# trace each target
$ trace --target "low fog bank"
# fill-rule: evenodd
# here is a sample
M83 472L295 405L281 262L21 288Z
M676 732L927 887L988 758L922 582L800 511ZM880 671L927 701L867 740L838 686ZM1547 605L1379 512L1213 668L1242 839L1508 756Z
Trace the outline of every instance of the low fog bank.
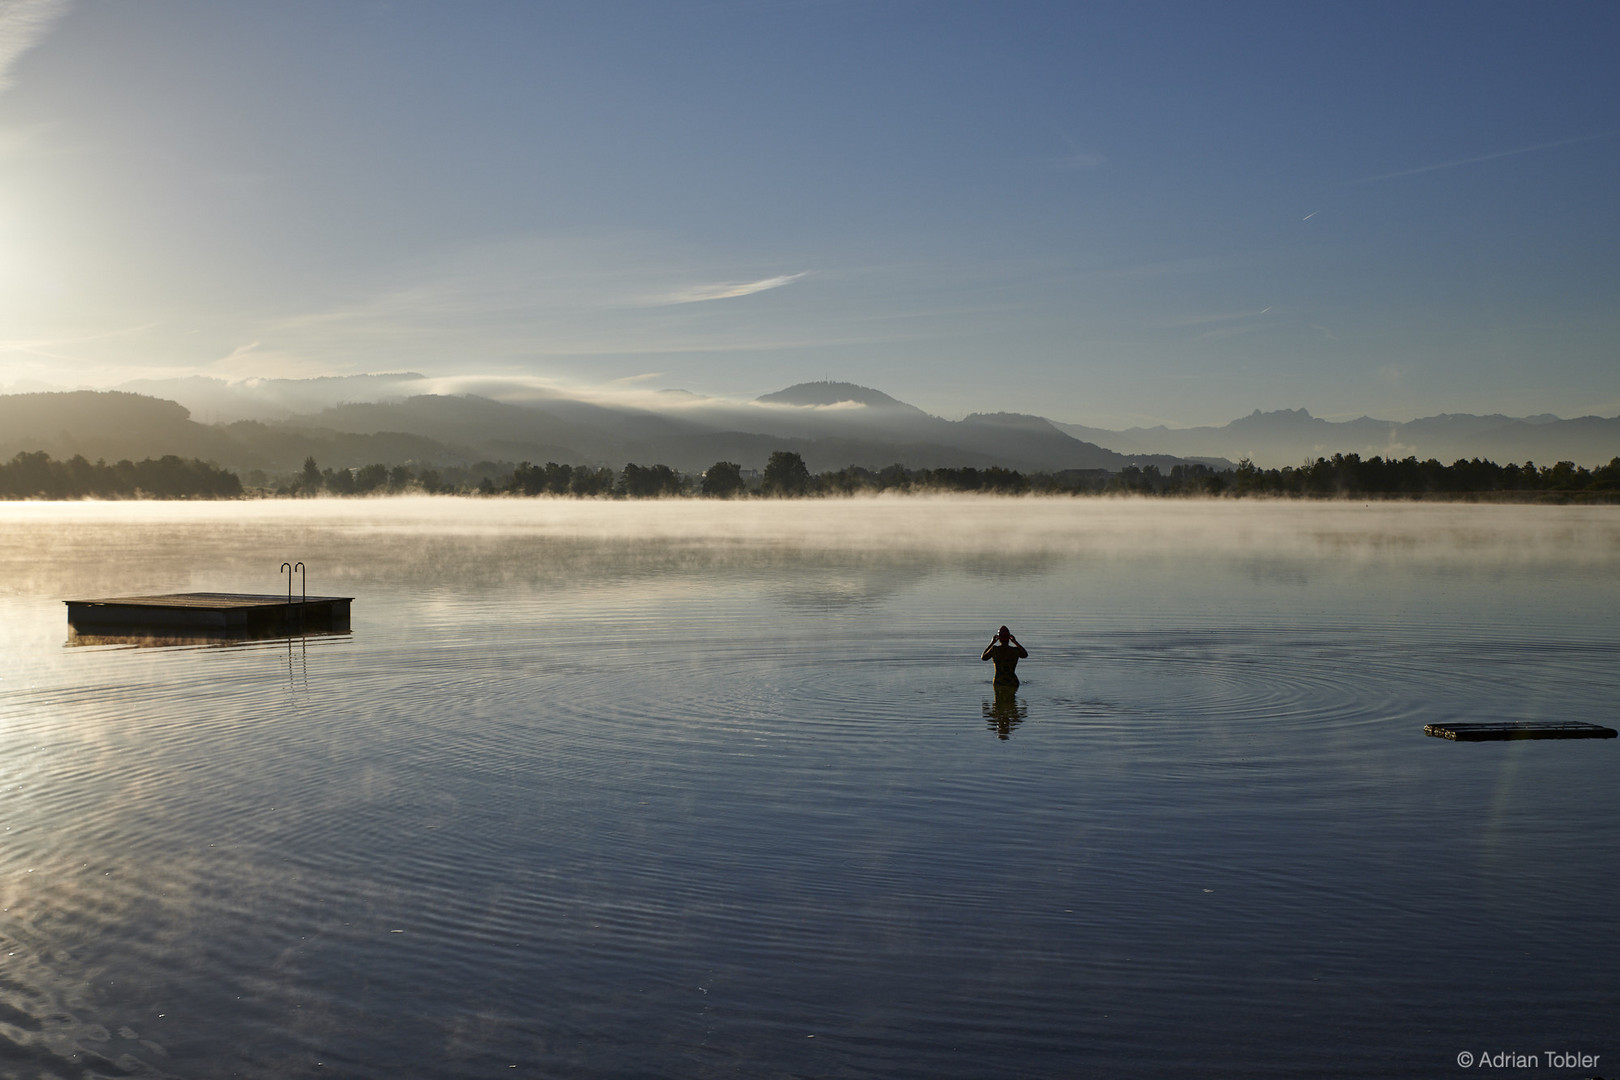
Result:
M642 544L723 547L761 546L825 552L1125 557L1147 554L1188 558L1292 556L1518 562L1553 559L1601 566L1620 562L1620 506L1575 506L1200 500L1017 498L953 495L810 500L474 500L432 497L227 502L82 502L14 504L0 538L72 533L74 527L114 524L140 529L199 529L209 534L278 528L340 533L357 545L374 536L381 543L404 536L510 536L631 546Z

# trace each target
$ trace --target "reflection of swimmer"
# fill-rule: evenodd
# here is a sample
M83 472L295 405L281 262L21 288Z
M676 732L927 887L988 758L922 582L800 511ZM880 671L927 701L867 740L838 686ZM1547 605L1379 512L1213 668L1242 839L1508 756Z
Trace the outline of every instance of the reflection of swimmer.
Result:
M1018 660L1029 655L1025 649L1010 632L1007 626L1001 626L997 635L986 648L981 656L982 661L994 661L995 670L994 683L1016 686L1020 683L1015 671Z
M1016 685L1005 683L998 683L994 686L995 702L983 702L982 711L988 727L997 733L999 739L1007 740L1014 729L1027 718L1028 712L1027 706L1016 699Z

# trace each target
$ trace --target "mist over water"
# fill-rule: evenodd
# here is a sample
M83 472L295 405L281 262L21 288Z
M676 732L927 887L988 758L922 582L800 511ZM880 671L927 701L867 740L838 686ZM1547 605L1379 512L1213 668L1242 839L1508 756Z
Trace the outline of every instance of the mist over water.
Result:
M307 532L376 539L390 534L454 536L517 536L532 540L657 541L856 552L1105 554L1157 552L1215 555L1249 552L1268 558L1336 554L1363 558L1393 551L1443 561L1463 558L1514 561L1552 557L1611 563L1620 555L1620 517L1608 506L1543 506L1259 499L1018 498L948 495L855 497L818 500L612 500L557 498L390 497L354 499L254 500L232 503L160 501L7 504L7 528L58 532L71 542L70 527L119 526L133 538L195 529L224 542L270 528L288 536ZM37 564L32 548L10 553L22 562Z
M1613 508L956 498L739 503L404 499L350 501L8 505L0 529L0 747L0 1051L18 1075L848 1075L1432 1076L1481 1043L1613 1052L1618 946L1600 931L1617 889L1616 741L1461 745L1423 737L1425 722L1506 719L1616 720L1620 515ZM284 591L283 559L308 563L310 593L356 596L349 635L156 647L70 641L61 599L174 591ZM994 693L978 652L1004 621L1031 650L1010 701Z

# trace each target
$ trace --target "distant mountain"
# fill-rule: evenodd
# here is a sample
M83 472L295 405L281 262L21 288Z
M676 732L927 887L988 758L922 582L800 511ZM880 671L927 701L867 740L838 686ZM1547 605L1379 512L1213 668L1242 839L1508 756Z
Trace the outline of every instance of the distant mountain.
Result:
M763 403L802 406L834 406L846 404L858 404L869 408L902 411L923 415L922 410L898 400L880 391L845 382L823 381L796 384L785 389L759 396L756 400Z
M493 456L512 461L529 455L487 455L470 446L444 443L424 436L395 431L354 433L266 424L258 421L240 421L222 428L231 440L231 446L217 461L239 470L262 469L273 474L298 471L306 457L313 457L324 466L352 466L357 463L414 464L438 465L470 463Z
M1253 413L1221 427L1095 429L1020 413L977 413L952 422L874 389L837 381L800 383L749 402L708 398L683 392L645 395L635 405L584 400L520 383L484 380L479 389L507 397L416 392L438 381L403 373L347 379L263 380L228 384L212 379L174 380L181 402L121 391L0 394L0 456L41 449L59 458L198 457L235 470L295 471L311 455L324 467L388 464L444 465L549 460L578 465L666 464L691 473L725 459L759 470L774 450L797 451L815 472L855 465L876 469L898 463L914 468L998 466L1030 473L1154 466L1165 472L1188 460L1226 467L1243 456L1265 467L1281 467L1340 452L1450 461L1477 456L1507 462L1603 464L1620 452L1620 419L1446 415L1400 423L1369 418L1330 423L1301 409ZM200 423L187 406L210 400L223 419Z
M801 384L751 405L701 400L663 412L555 398L529 404L510 404L468 395L411 397L403 401L345 405L285 420L280 426L313 432L325 429L352 433L411 432L488 456L596 463L664 463L686 471L699 471L719 460L734 460L749 468L761 468L773 450L798 451L814 472L855 464L877 468L898 462L914 467L997 465L1029 472L1072 468L1117 470L1133 462L1171 468L1178 459L1120 455L1070 437L1040 417L976 416L954 422L938 418L879 392L846 384Z
M113 389L183 403L199 422L211 423L241 420L277 420L345 403L361 401L395 400L425 392L430 382L426 376L414 372L289 379L250 379L234 382L206 376L136 380L119 385Z
M78 454L92 460L138 459L168 455L216 459L225 454L231 442L214 428L191 421L189 411L177 403L129 393L97 391L73 391L0 395L0 455L9 458L22 451L43 451L64 460Z
M378 462L399 463L407 461L442 463L477 460L471 447L450 446L425 437L397 432L357 434L328 429L305 429L246 420L227 425L203 425L191 419L188 409L175 402L120 391L74 391L0 395L0 458L8 459L19 452L45 451L61 461L80 454L91 461L154 458L170 454L212 461L227 468L296 471L307 455L325 463Z
M1019 414L976 414L955 422L936 417L879 391L846 383L806 383L767 395L755 402L722 401L683 393L648 398L656 407L602 404L526 388L507 402L469 394L396 394L427 380L407 373L364 381L283 380L221 385L218 380L184 380L177 388L193 399L199 394L238 419L210 424L197 423L184 404L126 392L84 392L0 396L0 454L43 449L60 458L82 453L93 460L180 454L240 470L295 471L309 455L324 467L351 467L375 462L444 465L523 460L616 466L661 463L692 473L725 459L759 470L776 449L799 452L814 472L856 465L877 469L895 463L917 468L1001 466L1026 472L1097 469L1116 471L1132 463L1170 469L1182 459L1158 454L1120 454L1067 434L1042 417ZM347 394L370 396L291 413L286 406L295 401L325 401Z
M1363 417L1338 423L1314 417L1304 409L1253 413L1221 427L1174 429L1162 426L1115 431L1061 423L1054 425L1072 436L1124 453L1152 451L1190 457L1212 455L1234 460L1246 457L1263 467L1280 468L1336 453L1356 453L1364 456L1436 458L1448 464L1460 458L1482 457L1500 463L1533 461L1546 466L1565 459L1587 466L1601 465L1620 453L1620 419L1591 416L1567 420L1544 414L1523 419L1499 415L1443 414L1402 423Z

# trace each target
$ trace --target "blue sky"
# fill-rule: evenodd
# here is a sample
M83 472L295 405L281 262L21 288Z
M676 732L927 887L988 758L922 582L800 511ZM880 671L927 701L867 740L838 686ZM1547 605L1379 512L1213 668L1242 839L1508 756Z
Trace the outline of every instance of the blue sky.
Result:
M695 0L663 3L0 1L0 387L107 385L150 375L289 376L406 370L523 376L575 387L680 388L740 398L825 376L868 384L942 415L1009 409L1106 426L1220 423L1259 407L1404 419L1441 412L1620 414L1620 8L1612 4L1121 4Z

